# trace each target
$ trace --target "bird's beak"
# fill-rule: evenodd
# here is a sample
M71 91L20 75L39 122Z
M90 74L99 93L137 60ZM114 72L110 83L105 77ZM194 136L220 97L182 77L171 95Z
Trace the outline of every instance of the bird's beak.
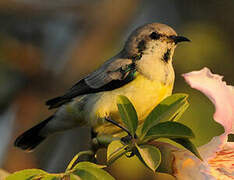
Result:
M187 38L183 36L170 36L169 38L173 40L175 43L176 44L180 42L184 42L185 41L189 42L192 41Z

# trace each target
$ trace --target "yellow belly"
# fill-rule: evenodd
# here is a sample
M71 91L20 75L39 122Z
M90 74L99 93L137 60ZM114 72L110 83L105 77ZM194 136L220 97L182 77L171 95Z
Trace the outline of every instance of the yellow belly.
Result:
M149 80L142 75L138 74L135 80L124 86L118 89L111 91L103 92L98 94L98 98L91 103L93 106L89 108L93 110L88 114L90 114L89 118L89 122L96 132L100 134L111 134L116 133L121 130L117 127L103 120L103 118L108 116L115 121L121 122L116 103L116 97L119 95L123 95L129 98L133 104L136 110L138 115L139 123L143 122L145 118L157 104L172 93L173 83L168 85L164 85L160 82Z

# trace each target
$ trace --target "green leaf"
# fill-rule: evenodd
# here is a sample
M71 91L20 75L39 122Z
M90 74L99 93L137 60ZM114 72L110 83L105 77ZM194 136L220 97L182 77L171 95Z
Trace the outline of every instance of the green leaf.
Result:
M117 140L116 141L112 141L109 145L107 149L107 162L108 164L112 164L114 161L118 159L129 151L126 150L127 146L128 145L124 145L120 142L122 141Z
M191 129L188 127L182 124L177 122L168 121L166 122L158 123L157 125L148 130L147 134L145 135L145 139L146 141L162 137L163 138L193 138L194 136L194 135Z
M79 176L81 180L98 180L98 178L92 173L91 173L88 171L81 169L83 170L80 170L76 171L74 175L75 175Z
M42 178L39 179L41 180L61 180L61 178L54 175L46 175Z
M47 174L45 171L38 169L25 169L27 170L18 171L8 176L5 180L29 180L36 176L40 175Z
M166 173L162 173L156 172L154 176L154 179L157 180L179 180L177 178L172 175Z
M182 116L189 106L189 102L187 100L183 102L183 106L182 104L181 106L174 114L170 119L172 121L178 121L180 118Z
M70 174L70 180L80 180L82 179L78 176L74 174Z
M228 140L226 141L230 142L234 142L234 134L228 134Z
M101 169L106 167L106 165L100 165L85 161L83 162L81 162L75 165L73 169L73 170L78 169L87 168L88 167Z
M174 121L180 118L181 116L185 111L188 108L189 104L187 101L188 95L186 94L177 93L170 96L165 99L156 106L146 118L143 125L141 133L142 138L144 136L150 128L154 126L160 122L162 122L170 120L174 120Z
M158 148L155 147L151 145L143 145L137 146L136 144L137 149L139 153L140 157L138 156L139 159L144 162L147 167L149 167L152 171L156 171L156 170L159 166L161 162L161 154Z
M138 119L136 111L134 107L128 98L122 95L119 95L117 98L117 104L120 115L122 120L126 127L130 132L133 137L134 135L138 125Z
M185 148L191 152L197 157L201 160L202 160L202 158L199 153L196 147L189 139L185 138L169 138L172 140L181 145Z
M97 144L100 145L101 145L107 148L110 143L115 140L119 140L122 138L118 137L113 137L112 135L108 135L100 134L102 135L98 135L96 138Z
M174 171L173 164L173 163L175 159L173 152L172 154L173 150L170 148L168 148L168 146L162 143L162 145L159 141L158 145L154 140L155 144L150 144L155 146L160 150L161 154L161 161L160 165L157 170L157 172L166 173L171 174L172 175Z
M114 180L114 178L108 173L101 168L107 167L106 166L94 164L95 163L85 162L80 162L73 168L74 172L73 173L74 175L78 175L82 180Z
M72 169L72 167L76 161L77 161L80 156L84 155L93 156L94 155L93 151L83 151L79 152L79 153L75 155L68 165L66 169L66 171L70 171L68 170Z

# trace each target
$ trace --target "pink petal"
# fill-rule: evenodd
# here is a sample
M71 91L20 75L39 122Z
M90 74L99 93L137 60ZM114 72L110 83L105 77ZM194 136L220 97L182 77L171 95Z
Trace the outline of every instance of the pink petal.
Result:
M227 85L226 82L222 81L222 76L216 74L212 74L208 68L204 68L199 71L194 71L183 75L186 81L191 87L196 89L202 92L212 101L215 106L216 111L215 112L213 118L224 127L225 131L221 136L215 137L207 144L199 148L201 154L204 159L208 159L214 157L216 152L220 150L227 141L227 136L229 133L233 133L234 129L234 90L233 86Z
M205 161L203 162L192 154L190 152L181 150L182 151L176 151L172 154L174 154L174 158L173 169L174 170L173 175L179 180L215 180L216 178L210 174L211 170L209 165L208 162Z
M208 68L204 68L199 71L194 71L183 75L187 83L193 88L197 89L203 93L212 101L215 106L216 111L215 112L213 118L224 127L225 131L221 136L214 137L209 143L203 146L198 149L200 153L204 160L203 162L188 152L182 151L175 151L174 154L175 158L174 165L175 171L174 175L180 180L193 179L200 179L205 180L218 179L222 177L223 180L230 179L234 179L234 143L227 143L227 135L230 133L234 133L234 90L233 86L226 85L226 82L222 81L223 77L212 73Z
M215 106L214 120L223 125L225 129L225 135L226 135L232 132L234 128L232 127L234 123L234 89L232 86L226 85L226 82L222 81L222 76L216 74L212 74L210 70L207 68L203 68L202 70L198 71L194 71L189 73L183 74L183 76L188 84L193 88L197 89L203 93L212 101Z
M226 143L224 147L223 147L221 151L217 152L216 156L208 161L209 164L211 168L211 174L216 177L218 177L223 180L228 179L226 180L233 179L234 179L234 150L232 144L230 147L230 143Z
M215 106L216 111L215 112L213 118L224 127L225 131L222 135L218 137L214 137L209 143L199 148L201 154L204 159L212 158L218 150L219 151L226 142L228 134L233 132L234 128L234 89L232 86L226 85L226 82L222 81L222 76L216 74L212 74L208 68L204 68L199 71L194 71L183 75L187 83L193 88L197 89L203 93L212 101Z

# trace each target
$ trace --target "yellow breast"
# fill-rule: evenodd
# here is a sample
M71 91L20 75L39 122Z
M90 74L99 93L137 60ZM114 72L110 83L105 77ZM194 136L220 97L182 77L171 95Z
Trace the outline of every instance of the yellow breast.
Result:
M123 95L129 98L133 104L136 110L138 115L139 121L141 123L153 108L166 97L172 94L173 83L166 85L158 81L153 81L146 78L140 74L138 74L135 80L122 87L115 90L99 93L98 98L91 103L92 105L89 120L90 123L96 132L106 134L113 134L113 132L118 132L120 129L107 122L103 121L103 118L108 116L115 121L121 122L116 103L116 97L119 95Z

